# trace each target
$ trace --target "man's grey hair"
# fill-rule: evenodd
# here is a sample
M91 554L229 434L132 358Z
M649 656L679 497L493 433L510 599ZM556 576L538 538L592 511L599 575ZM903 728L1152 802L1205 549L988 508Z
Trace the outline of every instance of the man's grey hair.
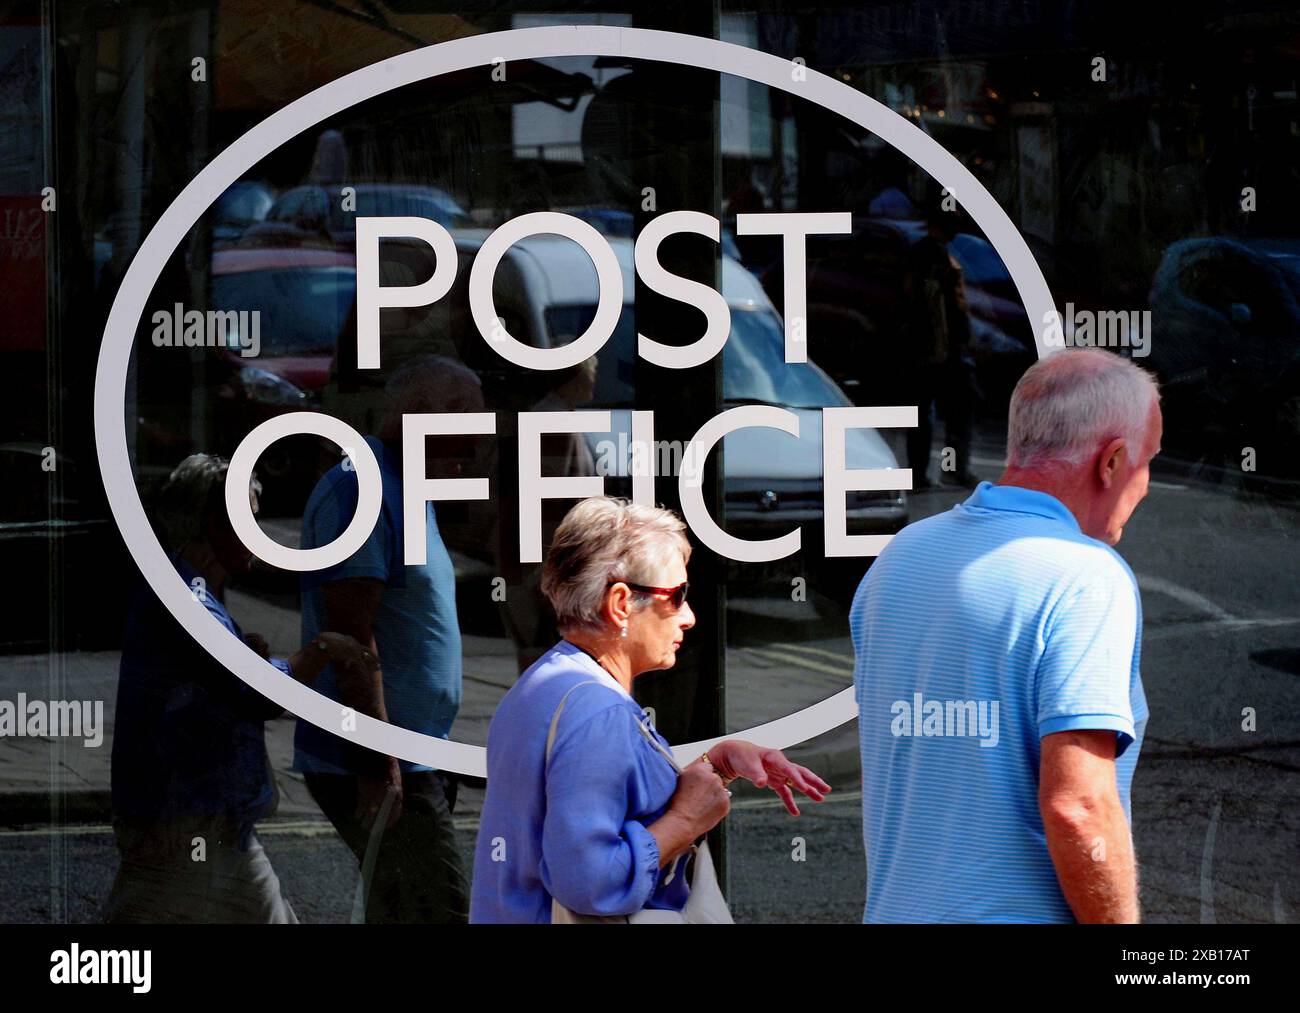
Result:
M671 553L680 553L684 563L689 561L691 549L683 520L671 510L637 504L614 497L594 497L583 500L571 509L555 532L543 569L541 589L553 607L560 632L604 632L605 624L600 613L610 582L653 583L655 573ZM635 594L633 609L641 609L650 603L651 598Z
M388 380L385 387L386 409L378 436L388 440L401 435L403 415L482 409L481 383L477 375L463 364L445 356L423 355L404 363Z
M1056 351L1029 367L1016 386L1010 401L1007 452L1007 467L1032 468L1051 464L1082 465L1110 439L1124 438L1129 462L1136 464L1144 450L1153 405L1159 404L1159 391L1154 376L1123 357L1102 349L1081 348Z
M189 542L203 537L208 517L217 510L225 517L224 489L229 465L227 460L219 455L199 453L187 457L172 472L160 491L155 506L154 515L164 547L170 552L176 552ZM261 493L261 484L253 477L250 484L250 493L255 496Z

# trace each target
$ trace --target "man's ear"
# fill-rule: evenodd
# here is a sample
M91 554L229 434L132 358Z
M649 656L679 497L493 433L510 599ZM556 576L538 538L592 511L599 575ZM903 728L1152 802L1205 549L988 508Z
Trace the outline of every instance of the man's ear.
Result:
M1108 490L1112 487L1123 464L1127 450L1126 441L1122 438L1115 438L1104 447L1097 459L1098 478L1103 488Z

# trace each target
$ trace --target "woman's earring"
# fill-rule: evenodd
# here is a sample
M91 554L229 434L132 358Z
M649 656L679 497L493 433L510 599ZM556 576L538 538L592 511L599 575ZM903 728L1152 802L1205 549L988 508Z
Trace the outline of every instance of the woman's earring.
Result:
M626 625L621 628L621 637L626 639L627 635L627 627Z

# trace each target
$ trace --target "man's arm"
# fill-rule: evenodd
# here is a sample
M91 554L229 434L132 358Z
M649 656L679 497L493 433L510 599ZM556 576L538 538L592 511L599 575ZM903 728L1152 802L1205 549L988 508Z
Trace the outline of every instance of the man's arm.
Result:
M340 678L339 687L341 702L359 712L384 721L388 720L383 694L382 671L383 660L374 638L373 623L385 585L379 579L366 577L341 579L323 584L322 591L327 629L350 635L369 650L378 661L369 680ZM363 820L372 821L379 811L386 793L395 795L387 826L393 826L400 817L402 809L402 784L400 767L396 758L366 751L361 755L378 760L374 770L358 777L356 815Z
M378 666L365 681L340 678L340 701L358 712L384 721L388 720L382 692L382 661L374 637L372 625L384 587L382 582L373 578L348 578L323 584L322 591L325 613L325 629L351 636L378 660Z
M1049 850L1063 892L1079 923L1135 923L1139 920L1136 867L1130 828L1119 799L1115 766L1116 732L1105 730L1074 730L1045 735L1041 741L1039 804Z

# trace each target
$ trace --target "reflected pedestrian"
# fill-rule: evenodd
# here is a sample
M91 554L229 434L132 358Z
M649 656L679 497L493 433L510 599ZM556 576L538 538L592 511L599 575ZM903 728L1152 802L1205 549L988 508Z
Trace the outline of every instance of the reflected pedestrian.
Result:
M424 356L405 363L386 385L386 413L378 435L365 438L381 465L383 507L367 541L343 563L302 576L302 627L305 638L324 628L347 632L377 656L382 674L382 692L375 705L362 713L435 738L448 738L461 702L461 638L456 606L456 579L452 560L440 533L432 501L424 503L425 563L405 564L402 421L405 414L483 410L479 379L462 365L444 357ZM377 753L300 719L295 736L295 768L304 772L307 788L364 868L373 851L373 874L364 884L367 922L463 923L468 917L468 887L452 820L456 783L450 776L425 765ZM302 548L318 547L335 541L352 519L358 498L357 474L345 460L323 476L311 495L302 521ZM442 437L426 444L426 468L431 478L458 466L454 463L469 457L471 438ZM319 691L349 706L365 704L348 698L331 668L321 678Z
M908 251L904 290L907 311L908 353L904 358L918 413L918 425L907 434L908 463L913 475L913 488L920 491L930 487L929 466L932 437L932 412L936 410L944 417L946 446L952 449L952 469L940 469L953 483L970 487L979 482L969 469L974 402L974 373L968 354L971 328L961 268L947 247L958 232L958 214L934 207L927 216L927 233Z
M283 708L261 695L205 651L147 587L141 587L131 608L123 646L115 718L111 778L114 831L122 859L104 915L108 922L297 922L258 838L255 824L273 811L277 795L265 744L264 721L283 715ZM197 601L233 636L240 638L287 676L310 685L328 662L343 673L356 696L376 695L377 675L374 657L352 638L333 632L318 632L289 658L270 657L264 637L243 633L223 603L228 580L247 571L252 557L231 528L223 499L229 463L216 455L196 454L180 463L158 496L157 523L173 564ZM257 512L257 482L249 490L251 508Z

